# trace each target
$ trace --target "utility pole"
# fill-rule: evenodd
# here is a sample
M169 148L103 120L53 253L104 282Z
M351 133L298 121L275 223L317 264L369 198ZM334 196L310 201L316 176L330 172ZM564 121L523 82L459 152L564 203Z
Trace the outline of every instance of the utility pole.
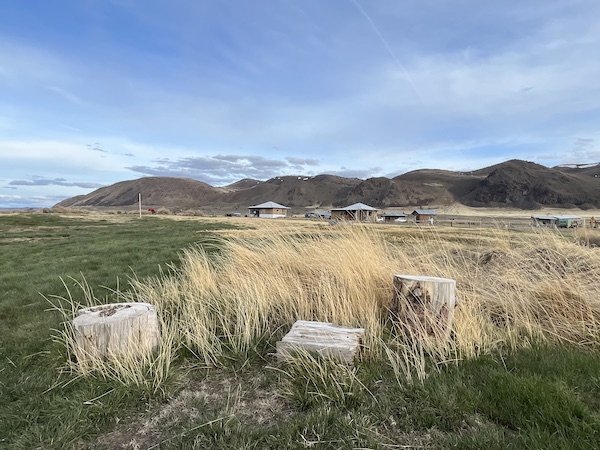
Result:
M141 220L142 214L141 197L141 193L138 194L139 211L139 217Z

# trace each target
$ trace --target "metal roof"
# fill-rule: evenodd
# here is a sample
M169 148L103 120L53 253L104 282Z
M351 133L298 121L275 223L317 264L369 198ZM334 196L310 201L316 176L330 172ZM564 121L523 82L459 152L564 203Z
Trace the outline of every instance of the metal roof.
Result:
M405 217L408 215L404 213L392 212L390 212L388 213L383 214L383 217Z
M532 216L533 219L540 220L569 220L580 219L580 217L579 216L569 215L564 215L562 216Z
M438 213L434 210L418 209L412 212L415 213L419 215L435 215Z
M538 220L555 220L558 218L555 216L532 216L533 219Z
M343 208L333 208L332 211L338 211L342 210L349 211L357 211L361 210L374 211L378 211L378 209L362 203L356 203Z
M250 208L248 209L270 208L281 209L289 209L289 208L280 204L270 201L257 205L248 207Z

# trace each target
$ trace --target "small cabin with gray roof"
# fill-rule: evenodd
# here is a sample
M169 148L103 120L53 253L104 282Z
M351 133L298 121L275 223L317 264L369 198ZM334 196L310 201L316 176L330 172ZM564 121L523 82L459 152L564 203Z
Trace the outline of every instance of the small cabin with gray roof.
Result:
M356 203L343 208L335 208L331 210L331 219L336 220L368 221L376 222L378 209L362 203Z
M271 218L278 218L287 216L287 211L289 208L280 204L270 201L257 205L248 207L250 217Z
M398 223L407 221L407 215L403 213L395 212L387 212L381 216L384 222L394 222Z
M417 209L412 212L416 223L428 223L433 224L435 220L437 213L435 210L423 209Z
M579 216L567 215L558 216L542 215L532 216L532 220L534 225L539 227L543 227L570 228L575 228L581 226L581 219Z

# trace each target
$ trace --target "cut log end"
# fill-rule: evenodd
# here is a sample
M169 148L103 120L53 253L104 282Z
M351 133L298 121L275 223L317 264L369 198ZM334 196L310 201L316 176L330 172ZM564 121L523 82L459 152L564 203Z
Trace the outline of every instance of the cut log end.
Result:
M403 329L407 334L424 338L448 339L450 335L454 311L456 304L456 281L451 279L425 276L401 275L394 275L394 282L395 293L390 306L393 321Z
M115 303L81 309L73 321L73 327L75 339L75 352L78 360L83 361L95 358L105 358L111 356L133 356L140 355L153 350L158 346L160 337L158 319L155 306L147 303Z

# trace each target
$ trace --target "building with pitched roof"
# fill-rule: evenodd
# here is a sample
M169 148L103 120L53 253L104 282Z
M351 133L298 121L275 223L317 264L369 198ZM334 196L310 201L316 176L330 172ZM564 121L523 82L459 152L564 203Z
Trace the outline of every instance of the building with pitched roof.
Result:
M407 222L407 215L403 213L393 212L387 212L381 216L384 222L393 222L400 223Z
M535 226L541 226L563 228L575 228L581 226L581 219L579 216L567 215L559 216L541 215L536 216L532 216L532 221Z
M271 218L278 218L287 216L287 211L289 208L280 204L270 201L257 205L248 207L250 217Z
M416 223L428 223L432 224L435 222L435 218L437 214L436 210L418 209L412 212Z
M331 210L331 218L335 220L374 221L377 219L377 213L379 210L363 203L356 203L343 208L335 208Z

